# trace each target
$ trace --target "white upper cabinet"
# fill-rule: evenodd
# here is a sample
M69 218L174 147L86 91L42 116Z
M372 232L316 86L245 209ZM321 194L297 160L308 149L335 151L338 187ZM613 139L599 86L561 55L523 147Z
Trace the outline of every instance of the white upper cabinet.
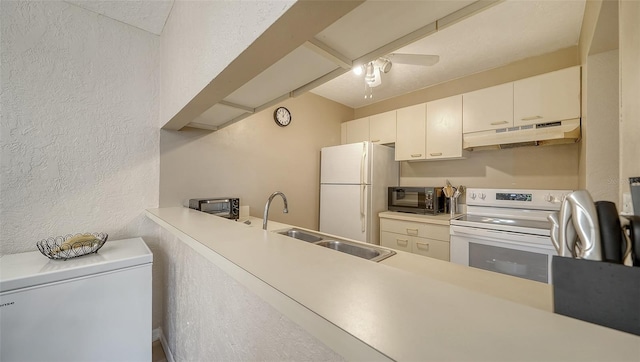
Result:
M580 105L580 67L576 66L514 82L514 126L543 123L579 118L581 114Z
M441 99L434 101L428 102L426 106L426 159L462 158L462 94L450 97Z
M383 144L395 143L396 139L396 110L370 116L369 119L369 138L372 143Z
M395 157L397 161L426 159L426 139L425 135L426 129L426 103L415 105L397 110Z
M514 108L513 103L513 83L508 83L463 94L463 133L469 133L511 127L514 125L513 118L513 112Z
M352 121L346 122L346 144L361 142L365 141L369 141L369 117L357 119Z

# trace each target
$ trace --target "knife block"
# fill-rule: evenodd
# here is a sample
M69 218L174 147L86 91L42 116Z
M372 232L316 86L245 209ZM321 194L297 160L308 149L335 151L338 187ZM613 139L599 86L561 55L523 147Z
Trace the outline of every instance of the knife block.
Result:
M554 307L554 312L563 315L633 334L640 335L640 267L633 267L612 263L553 256L552 263L552 272Z

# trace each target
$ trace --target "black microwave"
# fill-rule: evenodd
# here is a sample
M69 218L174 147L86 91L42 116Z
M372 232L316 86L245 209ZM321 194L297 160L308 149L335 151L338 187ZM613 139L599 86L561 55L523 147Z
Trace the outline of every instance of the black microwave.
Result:
M442 187L388 187L388 210L420 214L436 214L445 212L445 199Z
M218 216L234 220L239 219L239 214L240 202L239 198L202 198L198 199L189 199L189 208L197 210Z

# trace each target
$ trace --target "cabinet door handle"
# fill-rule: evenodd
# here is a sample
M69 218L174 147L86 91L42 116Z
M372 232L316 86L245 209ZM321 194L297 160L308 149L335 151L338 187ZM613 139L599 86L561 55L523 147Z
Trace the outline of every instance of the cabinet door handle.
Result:
M397 244L403 246L407 246L409 241L408 239L396 239Z
M415 157L413 158L417 157L421 157L422 156L421 152L420 154L411 154L411 157Z
M439 152L435 153L430 153L431 156L441 156L442 154L442 152Z
M521 118L521 121L529 121L533 120L542 119L543 117L539 115L535 115L537 116L533 116Z
M380 139L374 139L376 140L371 140L371 142L375 143L380 141Z
M489 123L492 125L497 125L506 124L509 122L505 121L498 121L494 122Z
M426 251L429 251L429 245L428 243L416 242L416 244L417 248L422 249Z
M406 230L408 235L418 235L418 229L413 229L407 228Z

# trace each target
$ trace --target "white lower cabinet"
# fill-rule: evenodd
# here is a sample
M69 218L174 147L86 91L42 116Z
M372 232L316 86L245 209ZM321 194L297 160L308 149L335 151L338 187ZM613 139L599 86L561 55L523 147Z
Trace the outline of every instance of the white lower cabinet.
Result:
M449 226L443 225L382 218L380 220L380 245L386 247L442 260L449 261Z

